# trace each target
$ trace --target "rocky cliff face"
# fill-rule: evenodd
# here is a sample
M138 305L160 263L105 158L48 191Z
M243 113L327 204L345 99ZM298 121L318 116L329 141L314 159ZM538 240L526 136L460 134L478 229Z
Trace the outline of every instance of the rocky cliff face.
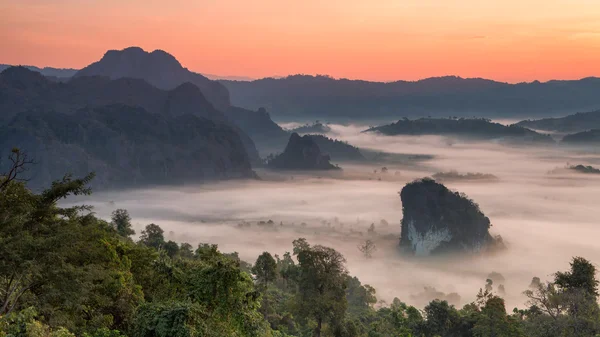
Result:
M339 169L339 168L331 164L329 156L322 154L320 148L310 136L305 136L301 137L297 133L293 133L290 138L284 152L270 160L268 164L270 167L278 169L299 170L324 170Z
M164 51L158 50L147 52L138 47L132 47L121 50L110 50L98 61L78 71L73 77L92 76L105 76L111 79L128 78L143 79L154 86L164 90L171 90L184 83L189 82L197 86L204 94L210 103L219 110L223 111L230 105L228 90L220 83L209 79L197 73L192 72L182 66L176 58Z
M151 113L142 108L116 104L107 106L83 109L69 115L56 112L32 112L19 114L10 122L0 128L0 168L4 168L7 163L3 163L12 147L19 147L36 161L27 174L32 188L47 187L51 181L61 178L65 173L71 173L75 176L83 176L93 171L97 174L92 184L96 188L118 188L143 185L202 181L233 178L251 178L255 176L243 144L238 134L230 125L188 114L172 117Z
M474 253L482 251L491 245L494 240L489 233L490 221L480 210L478 205L461 193L451 191L443 185L430 179L423 179L407 184L400 193L403 209L403 216L401 230L400 248L417 256L427 256L453 252Z

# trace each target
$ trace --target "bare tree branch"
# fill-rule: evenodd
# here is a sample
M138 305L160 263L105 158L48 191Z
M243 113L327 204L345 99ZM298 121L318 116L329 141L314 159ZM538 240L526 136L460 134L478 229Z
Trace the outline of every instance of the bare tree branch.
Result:
M26 182L30 179L22 178L21 175L28 170L29 165L34 164L34 160L30 159L26 153L21 151L17 148L13 148L8 158L11 163L11 165L7 173L0 174L0 191L4 190L12 181L17 181Z

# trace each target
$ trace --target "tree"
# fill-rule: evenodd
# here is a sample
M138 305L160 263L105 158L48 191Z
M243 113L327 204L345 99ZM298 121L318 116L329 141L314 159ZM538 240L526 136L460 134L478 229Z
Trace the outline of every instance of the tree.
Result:
M192 247L192 245L186 242L180 244L179 253L181 257L186 258L193 258L194 254Z
M520 330L517 323L506 314L505 304L503 299L497 296L492 296L487 299L485 306L482 309L481 313L478 318L476 323L472 330L475 337L520 337L524 336Z
M423 309L427 319L425 327L428 336L449 336L458 325L459 318L458 311L451 305L449 305L447 301L433 300Z
M172 258L179 254L179 246L176 242L169 240L169 241L163 244L162 249L166 252L168 256Z
M594 297L598 297L598 287L599 281L595 279L596 270L595 266L585 259L581 257L574 257L570 264L571 270L567 272L557 272L555 275L555 283L564 290L577 289L582 289Z
M257 282L262 289L266 290L269 284L275 281L277 277L277 264L275 260L269 252L263 252L257 259L252 269L252 273L255 275Z
M141 232L140 241L144 245L158 249L165 243L164 236L164 231L157 225L152 223L146 226L144 230Z
M345 259L340 253L331 248L318 245L312 247L304 240L295 240L294 252L298 260L298 273L297 280L298 290L295 301L298 308L298 314L305 319L311 318L315 320L314 337L320 337L324 322L329 322L332 327L342 323L347 306L346 291L346 284L348 272L345 267Z
M57 206L57 201L71 195L89 194L87 186L93 175L78 179L73 179L67 175L62 180L53 182L51 187L39 194L34 194L20 182L13 180L0 192L0 217L3 221L0 231L0 316L7 316L35 305L42 324L50 324L50 329L64 327L80 335L83 329L92 329L98 327L126 327L136 307L142 299L141 289L135 285L130 268L129 259L124 255L126 243L119 239L109 224L84 211L89 208L82 206L63 208Z
M377 250L377 248L373 241L369 239L367 239L364 243L358 246L359 251L361 251L366 258L371 258L373 253Z
M118 234L124 237L128 237L135 234L135 232L132 228L131 219L127 210L123 209L118 209L112 212L112 224L116 229Z
M13 148L8 158L10 162L10 167L6 173L0 174L0 191L4 190L12 181L19 182L25 182L29 180L21 177L21 174L27 171L29 166L35 162L27 157L29 156L24 152L17 148Z

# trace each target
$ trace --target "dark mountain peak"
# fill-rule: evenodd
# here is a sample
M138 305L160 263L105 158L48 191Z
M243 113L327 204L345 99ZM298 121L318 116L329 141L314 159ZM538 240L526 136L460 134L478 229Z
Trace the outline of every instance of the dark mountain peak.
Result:
M191 72L182 66L180 62L172 55L162 50L155 50L151 52L147 52L138 47L130 47L122 50L110 50L98 61L78 71L73 77L91 76L102 75L112 79L125 78L134 78L143 79L154 86L164 90L171 90L186 82L190 82L197 86L211 104L218 109L225 110L229 105L229 94L226 88L218 82L214 82L199 74Z
M295 170L324 170L339 169L330 163L330 157L323 154L314 139L309 136L301 136L296 133L292 133L290 137L287 145L283 153L275 157L269 161L269 166L276 169Z
M30 70L28 68L21 66L14 66L6 69L0 73L0 80L5 83L15 88L20 89L25 89L35 87L40 87L48 85L50 81L38 72Z
M162 50L156 50L152 52L148 52L139 47L129 47L122 50L110 50L106 52L102 59L79 71L75 76L84 76L100 72L112 78L127 77L139 77L144 78L143 71L152 71L162 73L169 71L174 72L185 70L175 57Z

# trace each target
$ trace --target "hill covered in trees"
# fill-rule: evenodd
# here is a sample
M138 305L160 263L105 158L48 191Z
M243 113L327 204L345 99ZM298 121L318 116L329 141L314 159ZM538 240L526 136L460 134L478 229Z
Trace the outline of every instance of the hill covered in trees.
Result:
M264 251L252 265L240 260L236 252L221 252L218 246L207 242L193 246L189 243L166 240L160 224L148 224L136 238L128 211L116 208L110 221L99 219L84 206L61 208L55 203L65 197L91 193L86 185L94 177L88 176L82 179L64 178L39 194L31 192L10 170L0 177L0 243L0 336L97 337L247 336L252 337L338 337L437 336L530 337L595 336L600 332L600 310L598 306L598 283L594 264L580 257L573 258L569 270L556 272L547 283L535 277L525 294L529 299L528 307L507 312L503 298L487 289L479 291L473 302L459 309L444 300L433 300L421 310L407 304L396 298L390 303L377 305L376 290L349 274L344 256L332 248L312 244L301 238L293 241L288 252L280 256Z
M600 141L600 129L594 129L586 131L565 135L561 141L562 144L567 145L597 145Z
M478 118L423 118L411 120L405 118L394 123L386 125L370 128L364 132L376 132L385 135L437 135L461 137L465 139L484 140L497 140L510 143L523 144L554 144L554 140L548 135L544 135L520 126L514 125L508 126L492 122L486 119Z
M535 120L525 120L516 124L524 127L539 130L551 131L565 133L573 133L590 130L591 129L600 129L600 110L576 113L564 117L546 118Z
M283 78L268 78L252 81L219 81L229 89L232 104L251 109L264 107L276 113L276 118L294 120L307 120L322 119L343 121L396 119L403 116L413 118L428 116L471 116L504 117L543 116L565 114L574 111L588 111L600 108L600 78L588 78L572 81L555 81L512 84L477 78L463 78L451 76L424 79L418 81L372 82L359 80L337 79L325 76L294 75Z

